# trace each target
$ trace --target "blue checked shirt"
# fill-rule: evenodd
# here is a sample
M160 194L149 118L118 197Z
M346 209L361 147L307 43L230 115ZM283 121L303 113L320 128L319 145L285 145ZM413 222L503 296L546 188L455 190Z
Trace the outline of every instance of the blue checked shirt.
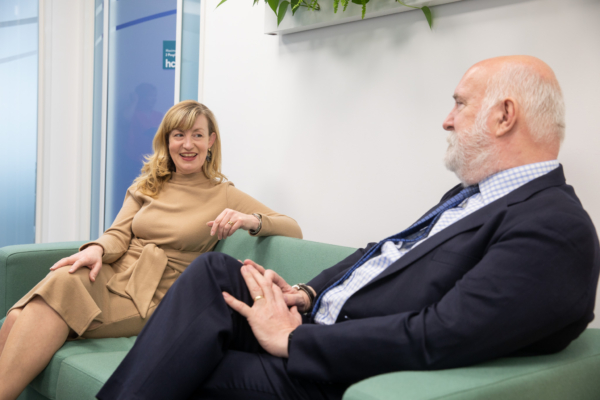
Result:
M372 258L352 273L348 279L330 290L323 296L320 306L315 316L315 322L319 324L331 325L335 322L345 302L355 293L367 284L388 267L414 248L437 233L454 223L511 192L534 179L546 174L559 166L558 160L554 160L521 166L503 171L486 178L479 183L480 192L463 201L460 205L443 213L427 237L416 243L410 248L403 248L404 243L393 244L390 240L382 245L380 255Z

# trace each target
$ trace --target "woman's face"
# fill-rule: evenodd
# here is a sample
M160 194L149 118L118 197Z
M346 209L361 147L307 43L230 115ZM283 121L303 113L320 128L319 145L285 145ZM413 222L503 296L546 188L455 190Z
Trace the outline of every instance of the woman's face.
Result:
M169 152L178 173L187 174L196 173L201 171L207 155L208 150L213 144L216 138L216 132L209 133L208 120L204 115L199 115L191 129L184 131L176 129L169 133Z

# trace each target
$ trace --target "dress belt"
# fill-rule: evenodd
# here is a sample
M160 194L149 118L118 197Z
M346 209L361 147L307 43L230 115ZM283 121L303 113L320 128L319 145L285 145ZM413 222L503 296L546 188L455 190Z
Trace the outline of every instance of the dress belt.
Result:
M152 243L143 244L142 240L137 239L133 239L131 243L130 250L135 251L141 249L141 253L137 261L130 266L125 272L117 273L107 282L107 288L112 292L121 296L132 300L142 318L146 318L153 298L163 275L166 267L169 262L169 258L164 250ZM177 266L176 270L182 272L189 263L201 253L193 252L180 252L169 249L169 253L179 256L177 260L173 260Z

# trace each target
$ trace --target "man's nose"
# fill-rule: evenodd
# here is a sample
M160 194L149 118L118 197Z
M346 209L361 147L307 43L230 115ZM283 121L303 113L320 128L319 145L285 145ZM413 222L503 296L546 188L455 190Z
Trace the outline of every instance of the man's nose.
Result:
M443 123L443 129L447 131L450 131L454 130L453 121L453 117L451 112L446 118Z

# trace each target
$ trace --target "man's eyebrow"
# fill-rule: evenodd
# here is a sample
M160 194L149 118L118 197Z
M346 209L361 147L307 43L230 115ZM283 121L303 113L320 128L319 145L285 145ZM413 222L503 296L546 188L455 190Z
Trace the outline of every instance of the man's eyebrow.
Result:
M466 103L466 98L463 96L459 94L455 94L454 93L453 98L455 101L455 102Z

